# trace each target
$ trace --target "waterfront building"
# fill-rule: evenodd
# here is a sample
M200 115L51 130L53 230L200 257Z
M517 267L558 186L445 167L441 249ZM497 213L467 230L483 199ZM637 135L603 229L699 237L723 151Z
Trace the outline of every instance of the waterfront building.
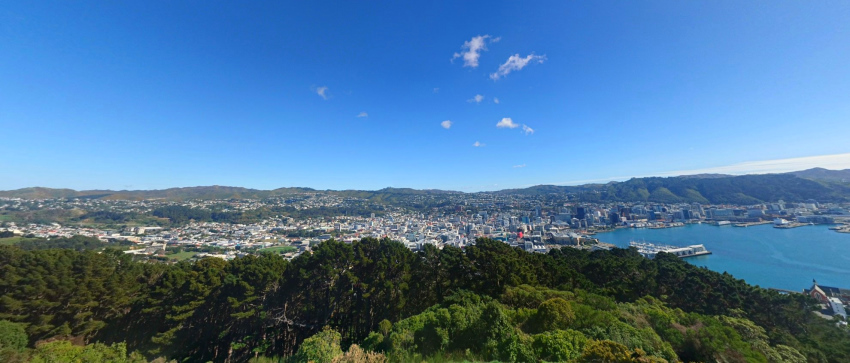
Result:
M847 316L845 305L850 305L850 289L839 288L819 285L813 279L813 286L809 289L804 290L804 294L808 295L826 306L831 310L833 315L842 316L846 322Z
M790 223L790 222L782 218L775 218L773 224L777 226L786 225Z
M839 299L846 304L850 304L850 289L832 287L819 285L816 281L813 280L813 286L809 289L804 290L804 293L814 298L822 303L827 304L829 303L828 299L834 297Z
M747 212L747 216L751 218L760 218L765 216L764 210L759 208L754 208L752 209L748 209Z

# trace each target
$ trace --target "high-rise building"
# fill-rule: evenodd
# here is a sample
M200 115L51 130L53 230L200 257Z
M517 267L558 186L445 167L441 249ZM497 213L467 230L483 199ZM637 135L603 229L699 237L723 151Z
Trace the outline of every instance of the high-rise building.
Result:
M581 219L585 219L587 215L587 209L584 207L577 207L576 210L576 218Z

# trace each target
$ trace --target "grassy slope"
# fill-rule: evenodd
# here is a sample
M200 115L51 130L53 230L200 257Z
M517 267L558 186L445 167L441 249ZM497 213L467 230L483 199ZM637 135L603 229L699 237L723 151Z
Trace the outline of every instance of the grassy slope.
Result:
M36 238L27 238L20 236L14 236L16 237L0 238L0 245L13 245L25 240L33 240Z
M297 250L295 247L289 246L280 246L276 247L272 247L259 250L262 252L281 253L295 252Z
M178 253L166 255L167 258L176 260L180 261L185 260L191 258L197 254L197 252L180 252Z

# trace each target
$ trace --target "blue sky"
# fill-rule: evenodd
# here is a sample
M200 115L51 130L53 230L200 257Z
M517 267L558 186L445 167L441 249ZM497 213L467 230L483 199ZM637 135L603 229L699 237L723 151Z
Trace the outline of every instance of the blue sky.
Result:
M0 4L0 169L0 190L36 186L76 188L147 189L216 184L269 189L287 186L304 186L325 189L377 189L389 186L477 191L543 184L568 184L690 172L763 172L819 166L850 169L850 27L848 2L742 2L738 1L554 2L345 2L215 2L205 1L71 2L17 1Z

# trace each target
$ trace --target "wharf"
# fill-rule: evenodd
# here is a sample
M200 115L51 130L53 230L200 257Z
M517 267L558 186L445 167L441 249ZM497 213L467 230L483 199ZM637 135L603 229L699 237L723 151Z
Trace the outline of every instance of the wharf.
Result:
M839 233L850 233L850 224L845 224L841 225L828 228Z
M761 221L759 222L750 222L736 223L732 225L735 227L747 227L751 226L767 224L771 224L773 222L769 221Z
M630 247L635 247L642 256L649 258L654 258L656 254L662 252L669 253L681 258L693 257L712 254L701 244L684 247L680 247L664 245L660 245L649 243L633 241L629 243Z
M648 226L647 228L650 229L662 229L680 227L684 227L685 225L684 223L680 222L675 222L671 223L668 223L653 225Z

